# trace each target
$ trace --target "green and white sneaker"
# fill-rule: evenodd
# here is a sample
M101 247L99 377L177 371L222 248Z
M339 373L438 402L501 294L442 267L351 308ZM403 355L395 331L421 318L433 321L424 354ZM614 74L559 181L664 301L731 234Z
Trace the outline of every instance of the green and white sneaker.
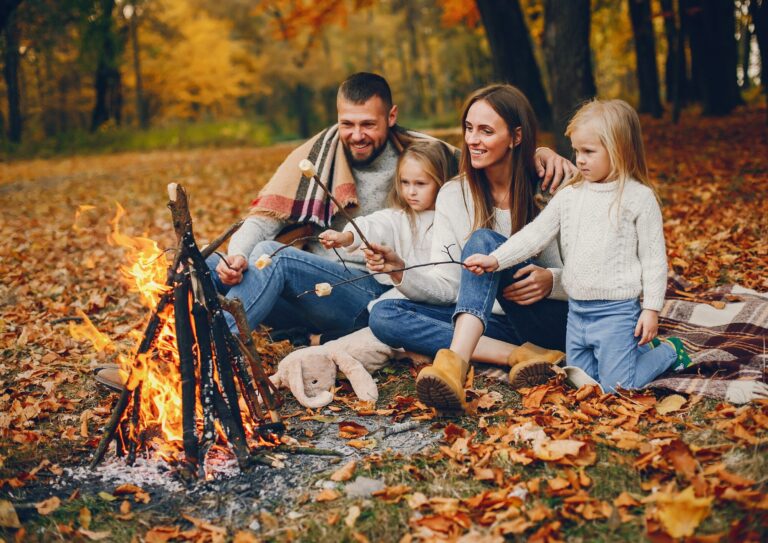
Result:
M685 370L692 364L692 362L681 339L677 337L669 337L659 341L669 344L675 351L677 356L675 361L670 368L670 370L678 372Z

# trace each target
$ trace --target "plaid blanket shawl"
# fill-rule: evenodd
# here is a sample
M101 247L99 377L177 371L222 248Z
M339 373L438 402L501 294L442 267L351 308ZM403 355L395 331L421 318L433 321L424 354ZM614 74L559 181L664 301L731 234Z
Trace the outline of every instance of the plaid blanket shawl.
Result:
M310 139L292 151L279 167L251 205L249 215L268 216L294 223L314 223L324 228L328 227L337 210L334 204L317 183L301 174L298 165L301 160L308 159L314 163L321 181L327 185L336 199L345 207L358 204L357 188L353 174L343 147L340 143L338 125L333 125ZM407 130L397 125L390 130L389 139L399 153L412 142L418 139L436 139L425 134ZM448 154L455 159L454 171L458 169L458 150L445 143Z
M660 314L660 336L676 336L682 339L691 356L693 364L683 373L667 372L649 384L649 388L668 389L687 394L695 394L721 399L725 398L728 385L735 380L768 382L768 293L760 293L735 285L725 286L702 294L692 295L684 291L685 281L679 277L671 277L668 282L665 304ZM478 373L503 380L507 378L506 372L498 368L486 366Z

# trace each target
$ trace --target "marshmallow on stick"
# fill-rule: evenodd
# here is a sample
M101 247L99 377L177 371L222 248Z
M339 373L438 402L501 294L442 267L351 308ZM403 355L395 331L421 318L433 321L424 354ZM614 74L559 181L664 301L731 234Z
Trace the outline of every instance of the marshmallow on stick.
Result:
M254 264L257 269L260 270L270 265L272 262L270 255L262 254L255 262Z
M322 297L329 296L332 291L332 285L326 282L322 283L315 284L315 293L318 297Z
M300 170L305 177L313 179L323 190L329 197L336 206L340 213L348 220L359 236L363 244L368 248L370 248L370 244L360 229L351 216L341 204L333 195L326 185L320 180L314 164L309 159L302 159L298 165Z

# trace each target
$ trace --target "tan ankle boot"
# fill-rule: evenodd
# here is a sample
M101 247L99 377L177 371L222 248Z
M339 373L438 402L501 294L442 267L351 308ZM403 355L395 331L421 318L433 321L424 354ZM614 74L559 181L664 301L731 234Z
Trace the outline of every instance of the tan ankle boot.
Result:
M469 366L468 362L449 349L441 349L437 354L432 365L422 369L416 380L417 395L422 402L429 406L445 411L466 410L466 399L464 386Z
M511 368L509 374L510 385L515 389L540 385L545 383L556 374L555 367L566 356L562 351L546 349L530 343L526 342L512 352L508 359Z

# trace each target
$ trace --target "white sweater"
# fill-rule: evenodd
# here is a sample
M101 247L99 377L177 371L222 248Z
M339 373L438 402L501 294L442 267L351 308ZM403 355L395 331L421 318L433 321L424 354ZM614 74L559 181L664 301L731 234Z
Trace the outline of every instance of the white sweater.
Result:
M626 183L620 199L621 211L617 214L618 181L603 183L584 182L576 186L568 186L560 190L538 217L491 254L498 260L501 269L505 269L535 254L559 233L564 260L563 285L570 298L578 300L618 300L631 299L643 295L643 308L658 311L662 309L666 287L667 267L662 215L653 190L633 179Z
M441 189L437 197L432 239L432 246L429 261L435 262L448 260L445 249L448 245L452 259L461 260L461 251L471 234L474 211L470 190L466 183L458 179L446 183ZM444 264L439 266L419 268L404 272L402 282L395 287L410 300L441 305L456 304L461 275L461 266L454 264ZM549 298L564 300L566 296L560 285L560 276L562 264L556 242L545 246L538 258L539 263L551 271L554 278L553 288ZM495 231L505 236L511 235L511 218L509 210L495 209ZM493 313L504 314L496 302Z
M363 217L359 217L354 220L368 241L394 248L395 252L409 264L419 264L428 262L431 245L431 233L435 212L431 210L426 210L415 214L415 228L412 229L407 213L403 210L387 208ZM352 233L354 237L353 243L345 248L347 252L353 253L361 246L362 242L357 232L351 224L347 224L343 231ZM388 274L375 275L378 282L384 284L393 285Z

